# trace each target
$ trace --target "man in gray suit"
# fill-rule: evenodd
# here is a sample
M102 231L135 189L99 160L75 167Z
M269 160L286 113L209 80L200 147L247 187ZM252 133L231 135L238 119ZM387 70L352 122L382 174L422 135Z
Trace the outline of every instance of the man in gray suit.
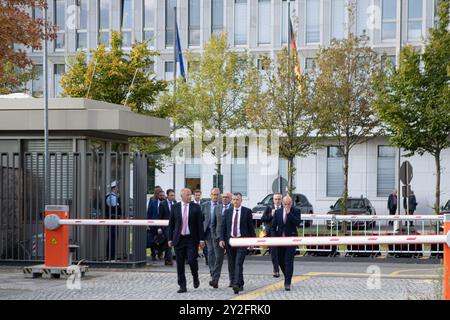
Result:
M201 206L204 219L204 231L206 243L206 247L208 248L207 254L208 264L210 271L211 279L213 276L213 271L216 259L214 248L214 244L212 234L212 224L216 210L218 210L220 192L219 188L212 188L210 196L212 200L205 203Z
M211 226L211 230L213 242L213 247L215 255L215 263L212 269L212 279L209 284L214 288L218 288L218 283L220 278L224 257L224 249L219 244L222 226L222 219L225 211L228 210L231 205L232 194L229 192L224 192L222 195L222 203L219 204L215 213L213 221ZM230 271L230 264L229 266L230 284L232 279L232 274Z

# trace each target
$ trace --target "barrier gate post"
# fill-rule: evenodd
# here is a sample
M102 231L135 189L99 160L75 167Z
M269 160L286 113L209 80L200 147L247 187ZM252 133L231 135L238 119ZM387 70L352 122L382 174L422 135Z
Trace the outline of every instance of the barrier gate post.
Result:
M443 244L443 298L446 300L450 300L450 269L449 271L450 265L450 248L447 242L446 244ZM444 214L444 235L448 235L450 231L450 214Z
M46 227L45 230L45 261L44 263L46 267L69 267L69 225L61 225L59 228L52 230ZM45 218L49 215L57 215L61 219L69 219L69 207L64 205L47 205L45 208Z

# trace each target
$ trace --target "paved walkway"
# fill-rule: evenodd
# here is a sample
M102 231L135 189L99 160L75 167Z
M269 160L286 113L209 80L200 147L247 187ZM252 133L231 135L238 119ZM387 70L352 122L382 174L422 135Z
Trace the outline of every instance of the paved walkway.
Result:
M188 292L184 294L177 294L176 267L165 267L158 262L141 269L132 270L90 269L89 273L80 282L80 289L73 289L73 284L68 287L66 279L37 279L25 278L20 268L6 267L0 269L0 300L23 299L91 299L95 300L112 299L181 299L185 300L250 299L359 299L367 300L390 299L402 300L407 299L438 299L440 295L442 269L440 265L387 263L375 265L367 263L313 262L296 262L291 292L284 291L283 280L271 277L271 261L247 260L244 267L245 291L236 296L228 286L228 275L224 264L224 272L218 290L208 286L209 279L208 270L202 260L200 264L200 277L201 285L197 290L192 287L192 279L187 272L188 284ZM375 274L379 272L380 278Z

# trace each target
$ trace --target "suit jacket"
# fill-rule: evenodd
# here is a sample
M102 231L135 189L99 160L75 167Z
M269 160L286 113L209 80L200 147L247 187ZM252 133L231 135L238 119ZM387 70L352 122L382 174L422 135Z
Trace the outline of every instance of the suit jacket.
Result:
M211 222L211 217L210 213L211 207L211 201L208 201L201 206L203 215L204 217L204 232L206 232ZM217 204L214 210L214 212L213 214L215 215L217 211L220 204L218 201Z
M158 199L150 199L147 210L147 219L159 219ZM157 232L158 227L150 227L149 229L152 234L158 233ZM160 205L161 206L162 202Z
M417 204L419 203L417 203L415 195L411 195L408 200L409 202L409 210L416 210ZM406 197L404 197L403 200L404 209L407 209L407 206Z
M284 208L281 208L275 211L274 217L272 221L271 231L271 235L275 237L285 236L287 237L294 236L298 236L297 227L299 227L301 222L301 213L299 209L292 207L290 212L287 216L285 224L283 220Z
M255 228L254 226L252 213L251 209L242 206L241 209L240 225L240 229L241 237L256 237ZM234 207L230 205L230 208L225 211L222 222L222 230L220 240L226 242L226 244L229 244L229 240L231 236L232 228L232 221L234 213Z
M269 206L267 206L266 209L261 218L261 222L265 224L266 231L268 232L268 236L270 236L270 232L273 219L274 215L272 215L272 210L275 209L275 206L273 205ZM282 205L281 208L283 207Z
M223 214L222 216L223 207L224 207L223 203L219 203L215 210L211 227L211 235L212 239L217 240L219 241L222 229ZM231 206L231 205L232 204L228 205Z
M393 194L390 194L388 198L388 203L387 208L390 210L397 207L397 201Z
M200 206L194 203L195 202L190 202L189 207L189 211L188 224L192 241L195 247L198 247L200 241L204 241L203 221L203 217ZM179 244L181 236L182 226L182 202L180 201L173 206L173 211L170 217L169 224L169 240L173 241L173 246L175 247Z
M159 209L159 219L164 219L169 220L172 212L173 212L173 208L174 206L177 202L175 200L170 210L169 208L169 204L167 199L161 203Z

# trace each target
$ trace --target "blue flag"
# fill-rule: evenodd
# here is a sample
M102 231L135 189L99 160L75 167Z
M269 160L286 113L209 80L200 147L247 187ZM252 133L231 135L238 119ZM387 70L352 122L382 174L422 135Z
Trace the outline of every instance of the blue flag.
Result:
M185 81L186 81L184 65L182 52L181 47L179 34L178 27L176 24L177 49L176 47L177 52L176 56L177 58L177 62L181 63L180 64L180 73L184 80Z

